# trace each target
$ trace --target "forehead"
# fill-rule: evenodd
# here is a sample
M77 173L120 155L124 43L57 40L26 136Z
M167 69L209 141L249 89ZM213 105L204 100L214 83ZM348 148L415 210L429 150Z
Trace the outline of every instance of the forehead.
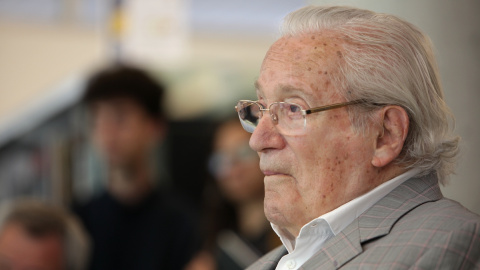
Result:
M116 98L100 99L92 102L93 107L97 109L100 108L108 108L127 109L131 109L140 110L141 108L140 104L134 100L130 98L126 97L114 97Z
M60 235L54 234L50 234L38 237L32 236L25 230L22 225L15 223L8 223L3 229L0 235L0 257L4 260L8 259L9 263L13 266L25 266L21 269L63 269L63 243Z
M108 116L125 117L141 117L146 119L151 118L145 109L136 101L132 99L128 98L119 97L117 98L93 101L90 105L90 111L91 115L95 118Z
M302 95L329 98L336 93L332 85L332 76L338 73L338 67L342 60L343 56L342 40L333 34L327 32L323 33L314 33L283 37L274 43L266 54L261 70L259 78L255 84L259 97L265 97L273 94L280 99L285 95Z

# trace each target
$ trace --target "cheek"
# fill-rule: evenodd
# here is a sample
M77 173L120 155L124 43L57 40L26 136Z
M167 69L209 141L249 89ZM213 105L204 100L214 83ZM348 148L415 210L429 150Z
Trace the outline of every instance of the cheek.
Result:
M308 140L299 137L291 141L292 149L298 149L294 152L296 163L295 169L299 179L310 179L300 183L306 190L313 189L321 189L323 193L331 193L336 185L334 182L337 182L344 177L348 167L353 167L352 152L355 152L352 146L353 141L351 138L354 136L351 130L349 121L342 121L342 115L334 114L324 121L320 122L313 128L307 131L311 136L308 136Z
M155 138L155 134L151 126L146 123L139 121L128 123L126 123L119 132L121 138L123 143L140 147L143 145L149 145Z

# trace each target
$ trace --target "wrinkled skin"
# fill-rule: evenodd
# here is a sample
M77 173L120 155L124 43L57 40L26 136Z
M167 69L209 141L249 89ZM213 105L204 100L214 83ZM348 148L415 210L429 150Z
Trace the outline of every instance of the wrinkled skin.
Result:
M266 215L269 221L290 232L293 236L297 236L302 226L314 219L367 192L385 181L388 177L384 171L373 165L378 133L375 129L363 133L355 132L348 116L347 109L342 108L307 115L306 134L299 136L287 136L280 134L268 114L261 119L250 140L250 146L260 155L260 167L264 174L265 195L264 206ZM338 64L342 59L342 41L329 33L309 34L294 37L283 37L272 45L263 62L259 78L256 83L259 102L267 106L276 101L288 101L301 105L304 109L347 101L337 91L331 81L330 75L338 71Z

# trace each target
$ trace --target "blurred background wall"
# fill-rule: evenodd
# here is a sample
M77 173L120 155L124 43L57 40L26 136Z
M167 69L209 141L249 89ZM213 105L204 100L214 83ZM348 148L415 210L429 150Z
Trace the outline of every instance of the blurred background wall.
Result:
M147 0L125 1L65 0L0 0L0 199L16 196L33 194L66 203L76 198L89 197L101 184L94 182L95 164L84 133L86 119L77 103L86 76L98 67L120 59L138 63L169 82L167 105L177 137L196 134L208 137L209 133L202 132L202 124L230 112L237 99L254 97L253 85L265 52L276 37L279 24L287 13L307 4L345 4L395 14L415 24L429 34L435 46L447 101L457 119L456 131L462 138L462 153L456 175L452 176L450 185L443 188L445 195L459 201L471 210L480 213L480 170L476 164L480 159L479 97L480 73L480 18L477 14L480 10L480 2L475 0L424 0L420 1L370 0L333 1L321 0L260 0L254 1L232 0Z

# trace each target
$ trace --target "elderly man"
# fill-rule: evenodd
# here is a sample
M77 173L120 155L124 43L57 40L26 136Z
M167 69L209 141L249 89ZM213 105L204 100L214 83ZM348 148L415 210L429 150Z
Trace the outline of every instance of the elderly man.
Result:
M470 212L456 202L443 198L439 186L452 171L459 138L449 134L449 111L444 101L436 64L429 39L413 25L394 16L359 9L343 7L306 7L288 15L284 22L282 37L271 46L262 64L260 75L256 83L257 101L240 101L236 107L242 126L251 133L250 145L260 155L260 167L264 174L265 195L264 206L265 213L284 245L268 254L250 267L250 269L369 269L373 268L404 269L468 269L480 267L480 217Z
M89 242L86 234L83 229L74 217L66 211L37 200L27 200L23 199L7 203L4 203L0 209L0 269L24 269L47 270L86 270L89 248Z

